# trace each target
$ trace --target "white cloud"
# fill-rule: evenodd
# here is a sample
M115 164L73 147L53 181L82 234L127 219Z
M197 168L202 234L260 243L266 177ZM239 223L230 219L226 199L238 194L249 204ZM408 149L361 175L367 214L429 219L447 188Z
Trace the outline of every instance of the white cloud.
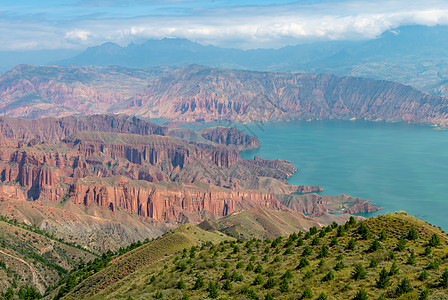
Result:
M5 41L0 47L12 49L23 47L30 48L59 48L91 46L110 41L125 45L131 42L140 42L150 38L181 37L206 44L230 47L250 48L265 47L279 47L314 40L363 39L374 38L387 30L404 25L448 25L448 0L408 0L405 4L400 0L358 1L354 0L340 1L329 0L310 4L300 3L246 7L234 6L192 7L180 15L155 15L141 16L145 11L140 11L133 16L108 18L91 15L58 22L43 22L36 20L29 24L28 17L12 21L0 15L0 38Z

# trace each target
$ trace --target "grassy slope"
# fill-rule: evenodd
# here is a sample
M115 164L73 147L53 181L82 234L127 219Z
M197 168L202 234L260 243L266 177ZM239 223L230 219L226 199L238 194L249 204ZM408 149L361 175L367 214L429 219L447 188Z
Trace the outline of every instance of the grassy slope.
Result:
M36 288L42 293L46 287L55 283L69 271L78 266L79 262L82 260L86 262L96 257L90 253L82 250L62 243L21 227L15 226L0 220L0 259L5 263L5 267L0 269L0 291L4 291L11 286L14 279L19 286L27 284Z
M371 235L365 240L359 232L361 222L349 226L345 234L337 238L337 245L330 246L331 240L336 237L337 229L333 229L320 238L317 245L312 245L312 241L320 232L308 239L303 240L304 244L298 247L296 239L287 245L289 239L285 238L273 247L271 241L231 242L204 246L190 259L189 252L183 257L181 252L131 275L96 297L98 299L121 299L130 296L134 299L153 299L160 291L165 299L179 299L187 294L190 299L206 299L210 294L207 290L209 283L218 283L219 287L218 295L227 299L256 299L255 294L262 300L268 292L276 299L295 299L300 297L305 289L309 286L315 300L323 291L330 299L352 299L361 288L366 291L369 299L376 299L383 294L386 298L395 297L403 299L418 299L419 295L424 289L428 289L430 298L445 299L448 289L439 285L442 274L448 267L447 234L438 228L402 213L384 215L363 221ZM382 267L389 271L394 261L398 266L398 274L390 276L390 284L385 288L375 287ZM262 271L258 273L265 284L270 277L277 282L273 287L267 288L262 284L254 284L254 280L257 275L254 271L246 269L251 259L252 266L262 265ZM222 278L226 271L243 275L242 281L231 281L231 289L225 291L222 287L226 280ZM400 251L396 249L399 239L407 236L411 228L418 230L419 238L414 241L406 239L406 246ZM424 255L430 236L435 233L441 238L441 246L431 247L431 254ZM412 290L397 297L397 287L404 278L409 279ZM308 245L313 251L306 258L311 265L297 270L303 251ZM356 280L352 276L356 264L362 264L366 272L366 278ZM292 278L286 279L289 289L285 293L280 290L281 277L287 270L291 270ZM379 242L382 248L372 252L368 250L374 240L379 239L381 230L385 231L386 239ZM204 287L193 289L198 273L204 279ZM330 252L326 258L317 257L324 244ZM357 242L354 250L348 250L347 245L352 238ZM411 251L415 251L415 264L407 264ZM417 280L418 275L425 270L429 275L426 280ZM331 271L335 278L328 281L321 280ZM333 268L341 261L345 267L337 271ZM180 289L177 285L181 277L186 286ZM377 259L378 265L371 268L370 263L372 259ZM430 262L438 262L439 267L429 268ZM290 254L284 252L291 248ZM395 258L390 258L393 251ZM309 279L304 275L308 273ZM237 245L239 250L234 250Z
M233 239L221 233L220 234L205 231L195 226L185 224L168 233L148 244L134 250L110 262L108 267L86 279L77 286L66 297L70 299L74 299L88 296L92 294L96 294L110 286L113 285L109 290L118 288L114 284L120 281L127 276L154 263L186 248L207 242L217 243L226 239Z
M286 211L278 211L260 207L256 207L249 210L235 212L228 216L215 220L207 220L198 225L200 227L206 230L218 230L236 238L244 240L248 240L252 238L262 239L269 238L271 239L280 236L285 236L297 231L304 231L314 226L318 228L333 223L333 218L310 218L302 214ZM349 215L344 215L337 219L344 222L348 220Z

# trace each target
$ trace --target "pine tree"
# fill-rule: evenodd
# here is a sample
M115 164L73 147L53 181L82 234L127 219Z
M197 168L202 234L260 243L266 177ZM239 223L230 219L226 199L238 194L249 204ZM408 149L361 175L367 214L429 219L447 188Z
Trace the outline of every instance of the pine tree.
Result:
M440 245L441 243L440 237L435 233L431 236L431 237L429 241L429 246L434 247L436 247Z
M368 298L368 296L365 290L364 289L360 289L356 294L354 298L352 299L355 300L367 300Z
M384 289L385 288L390 284L390 281L389 272L384 268L380 271L379 276L379 277L376 282L377 287L380 288Z
M283 293L288 292L289 290L289 285L287 281L285 280L287 279L283 279L280 284L279 286L279 290Z
M414 241L418 239L418 234L414 227L412 227L409 232L407 236L407 239Z
M389 276L392 276L398 274L399 270L395 261L394 261L389 271Z
M363 267L361 263L360 263L356 265L354 271L352 273L352 278L356 280L363 279L365 279L367 274Z
M301 299L309 299L313 297L313 295L311 289L308 287L307 287L302 294Z

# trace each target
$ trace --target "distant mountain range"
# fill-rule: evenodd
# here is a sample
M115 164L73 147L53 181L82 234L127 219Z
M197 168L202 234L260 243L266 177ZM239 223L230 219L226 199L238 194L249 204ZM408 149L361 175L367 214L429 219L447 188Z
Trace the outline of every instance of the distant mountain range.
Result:
M448 101L445 97L427 94L405 85L388 81L356 77L342 77L325 74L301 74L262 72L213 68L197 65L190 65L173 71L168 67L156 67L142 70L119 67L35 66L21 65L0 76L0 115L12 117L59 117L71 115L84 115L100 113L123 113L144 118L165 118L178 123L222 120L242 122L259 121L281 121L299 119L358 119L413 122L446 125L448 121Z
M437 26L433 27L419 26L405 26L383 33L378 39L358 41L336 41L318 42L285 47L278 49L266 49L246 50L205 46L185 39L171 38L166 38L159 40L150 40L141 45L133 44L124 47L109 42L99 46L89 48L80 54L70 59L59 61L59 65L73 65L106 66L113 65L136 68L143 68L151 66L183 66L191 64L198 64L215 67L264 71L314 73L330 73L336 75L362 76L378 79L385 79L411 85L426 92L446 95L447 91L448 69L448 26Z

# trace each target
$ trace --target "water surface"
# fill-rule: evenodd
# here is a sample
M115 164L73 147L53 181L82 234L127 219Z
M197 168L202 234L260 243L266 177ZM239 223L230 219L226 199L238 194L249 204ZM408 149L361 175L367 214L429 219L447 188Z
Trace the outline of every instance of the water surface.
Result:
M262 148L242 152L242 158L252 158L256 155L266 159L284 159L289 160L300 169L288 181L293 184L322 186L325 194L348 194L353 196L371 199L372 203L385 208L377 213L367 214L371 216L386 212L403 211L448 230L448 131L436 130L431 127L408 124L361 121L322 120L324 121L299 121L241 125L242 124L230 124L244 132L259 137ZM220 125L230 125L227 123L209 123L201 125L188 127L196 128Z

